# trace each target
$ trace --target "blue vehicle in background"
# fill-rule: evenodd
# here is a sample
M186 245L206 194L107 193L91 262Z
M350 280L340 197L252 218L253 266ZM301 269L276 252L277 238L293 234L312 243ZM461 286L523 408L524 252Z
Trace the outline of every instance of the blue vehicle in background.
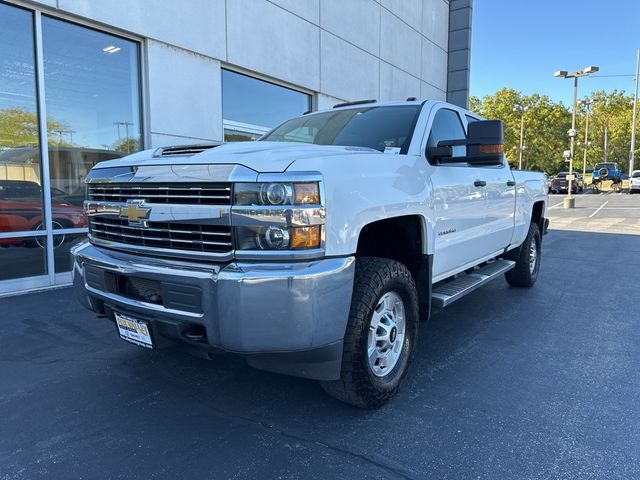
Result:
M595 189L599 189L599 185L604 181L611 181L613 190L616 191L620 190L624 176L617 162L607 162L605 163L598 163L594 168L592 176L592 184Z

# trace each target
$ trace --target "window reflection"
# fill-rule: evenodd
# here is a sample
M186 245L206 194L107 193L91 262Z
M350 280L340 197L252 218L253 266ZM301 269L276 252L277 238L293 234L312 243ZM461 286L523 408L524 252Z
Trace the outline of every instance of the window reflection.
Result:
M46 237L14 237L12 238L0 238L0 266L0 281L42 275L47 273L46 254L46 249L44 248L46 241Z
M51 181L54 228L74 228L86 226L86 220L80 218L84 191L84 180L91 167L101 161L120 157L141 149L141 135L138 64L138 45L134 42L73 24L48 17L43 17L43 50L45 93L47 113L53 123L48 129L50 177Z
M71 271L73 258L70 253L71 248L86 238L86 234L70 234L68 235L60 234L53 236L54 248L54 257L55 273L62 273Z
M32 230L43 218L43 203L41 187L41 166L38 151L38 123L36 97L35 66L32 13L25 10L0 3L0 16L2 23L0 30L0 232L14 232L22 230ZM9 241L5 240L0 245L10 245L23 241L18 237Z
M256 141L261 135L257 134L253 134L248 132L244 132L239 130L224 129L224 141L227 142L253 141Z
M311 96L307 94L231 71L222 69L222 86L223 116L225 123L225 141L246 141L261 136L255 134L255 130L265 132L287 120L301 115L310 109L311 103ZM246 124L247 129L238 128L237 124Z

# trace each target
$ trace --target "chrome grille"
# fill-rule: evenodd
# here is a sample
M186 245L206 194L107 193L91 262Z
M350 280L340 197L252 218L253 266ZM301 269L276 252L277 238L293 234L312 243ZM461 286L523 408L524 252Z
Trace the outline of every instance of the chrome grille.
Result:
M231 183L205 183L201 184L183 183L170 183L164 184L146 183L125 183L121 184L113 183L94 183L88 185L88 199L96 201L123 202L132 199L140 199L149 204L191 204L214 205L231 205Z
M209 253L229 253L232 249L231 226L157 222L147 222L147 226L130 226L128 221L116 218L90 216L89 221L90 234L93 238L122 244L158 248L171 249L177 251L202 252Z

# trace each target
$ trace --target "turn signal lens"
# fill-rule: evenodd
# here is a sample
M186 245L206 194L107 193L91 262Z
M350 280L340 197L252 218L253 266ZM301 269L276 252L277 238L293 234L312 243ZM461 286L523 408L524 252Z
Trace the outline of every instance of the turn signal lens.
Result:
M295 197L294 203L297 205L308 204L319 204L320 202L319 188L317 182L312 182L308 183L294 183Z
M290 249L304 249L319 248L321 244L321 226L300 227L290 228Z
M496 154L503 153L503 145L480 145L479 148L479 153L482 154Z

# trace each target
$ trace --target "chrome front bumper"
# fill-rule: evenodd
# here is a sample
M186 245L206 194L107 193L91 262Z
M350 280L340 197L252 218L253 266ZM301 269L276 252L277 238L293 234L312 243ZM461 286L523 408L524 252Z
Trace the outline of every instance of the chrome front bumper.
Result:
M113 311L127 313L148 320L156 337L168 331L179 332L194 325L206 328L206 347L248 355L249 363L260 368L312 378L334 379L339 377L342 347L350 306L354 278L355 262L353 257L331 258L313 261L279 263L253 262L234 262L223 265L191 262L139 256L83 243L74 248L73 284L78 298L86 308L111 316ZM158 282L165 296L161 303L153 303L124 294L106 277L129 280Z

